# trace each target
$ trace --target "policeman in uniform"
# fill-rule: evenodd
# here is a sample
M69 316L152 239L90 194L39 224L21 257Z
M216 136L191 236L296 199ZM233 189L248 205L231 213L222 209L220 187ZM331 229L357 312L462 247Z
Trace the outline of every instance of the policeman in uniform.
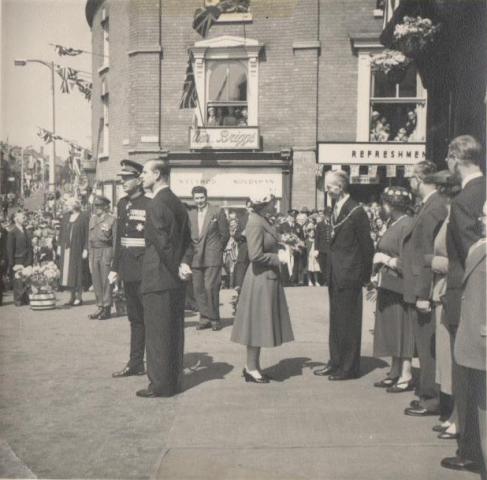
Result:
M91 216L89 224L88 244L89 246L89 263L98 309L95 313L90 315L89 318L103 320L111 317L112 294L111 286L108 277L111 267L116 238L116 219L108 211L110 202L105 196L96 196L93 204L95 214Z
M122 177L123 189L127 195L119 200L117 207L117 234L114 258L109 278L112 283L120 279L123 281L127 302L128 317L131 331L130 348L130 358L128 364L120 371L113 373L114 378L145 374L144 362L145 344L145 330L143 314L142 296L140 288L141 282L142 264L145 247L144 235L145 231L146 209L150 201L144 194L140 177L143 168L142 164L129 160L123 160L121 164L122 168L118 175Z

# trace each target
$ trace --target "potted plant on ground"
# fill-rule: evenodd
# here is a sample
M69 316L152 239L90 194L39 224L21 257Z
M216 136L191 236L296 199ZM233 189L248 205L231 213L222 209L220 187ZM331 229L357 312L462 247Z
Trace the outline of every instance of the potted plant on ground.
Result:
M30 303L31 310L41 310L52 309L56 307L56 301L55 290L60 276L60 272L54 262L47 262L41 265L24 267L20 266L14 267L16 278L22 279L25 284L29 287L30 291L29 297Z
M390 82L395 83L399 83L403 80L407 70L412 60L402 53L403 52L387 49L379 53L371 55L371 68L373 72L381 72L385 74Z

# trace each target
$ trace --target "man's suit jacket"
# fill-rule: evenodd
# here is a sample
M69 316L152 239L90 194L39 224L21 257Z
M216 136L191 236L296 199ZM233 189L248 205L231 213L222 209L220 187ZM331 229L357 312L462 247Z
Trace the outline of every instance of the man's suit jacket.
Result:
M486 264L487 242L483 238L472 247L467 257L463 282L463 291L461 311L461 319L455 339L454 355L457 363L465 367L486 371L486 347L487 335L486 312Z
M192 267L196 268L214 266L221 266L223 261L223 251L227 244L229 237L229 228L227 219L224 211L218 207L214 206L208 204L206 214L204 218L201 234L199 233L198 218L198 209L194 209L190 210L189 215L191 231L192 249L193 258L192 259Z
M25 229L22 231L15 226L8 234L7 241L7 247L8 267L11 271L15 265L21 265L25 266L32 265L33 259L33 250L30 236Z
M449 222L447 230L447 249L449 261L449 268L447 278L447 285L445 317L447 324L454 326L459 324L460 318L461 300L465 261L470 247L480 239L480 232L478 228L478 218L482 215L482 211L486 198L486 190L485 177L479 177L468 182L464 189L454 198L451 204Z
M429 260L434 250L434 240L448 213L445 198L435 191L427 200L418 213L402 240L400 260L403 277L403 297L405 302L415 305L417 300L428 300L431 294L433 275Z
M328 253L330 248L331 236L331 225L323 221L316 223L315 238L315 248L321 253Z
M147 207L147 212L145 228L145 235L146 249L143 260L142 277L142 283L141 288L143 293L149 293L181 288L184 286L177 274L181 263L191 263L191 240L188 213L184 205L167 186L157 193Z
M364 210L350 197L344 204L334 225L334 234L330 243L330 247L328 279L330 284L339 288L360 288L370 280L374 250L372 239L370 233L370 223Z

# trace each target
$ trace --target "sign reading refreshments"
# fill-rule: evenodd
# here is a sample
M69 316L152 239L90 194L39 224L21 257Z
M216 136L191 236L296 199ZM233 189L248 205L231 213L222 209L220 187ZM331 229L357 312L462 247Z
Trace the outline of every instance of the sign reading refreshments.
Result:
M282 174L281 169L263 168L172 168L170 176L170 185L175 194L181 197L191 197L191 191L194 186L201 185L207 188L209 197L245 198L259 194L266 193L270 193L274 195L278 198L282 198Z
M190 128L190 149L194 150L205 149L243 150L245 149L254 150L259 149L260 144L259 137L259 129L256 127L211 127L209 128Z
M360 143L351 142L349 143L319 143L318 158L320 164L340 164L345 165L349 164L402 165L412 165L426 159L425 147L425 143L370 143L366 142Z

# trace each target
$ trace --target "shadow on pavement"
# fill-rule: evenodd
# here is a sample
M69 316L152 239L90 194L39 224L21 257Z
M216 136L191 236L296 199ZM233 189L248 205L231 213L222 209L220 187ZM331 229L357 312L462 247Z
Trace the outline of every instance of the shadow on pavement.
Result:
M183 381L183 386L182 390L186 391L202 383L213 380L223 379L227 374L233 370L233 366L225 362L214 362L212 356L205 352L192 352L184 354L184 367L185 373Z
M389 366L389 364L383 360L377 358L371 357L366 357L362 356L360 360L360 366L361 364L360 373L361 377L366 375L370 373L374 370L378 368L384 368Z
M222 318L221 321L222 329L224 329L228 327L233 325L234 319L233 317L229 317L227 318ZM199 324L198 320L191 320L189 321L185 321L185 328L188 328L195 327Z
M282 359L277 365L265 369L264 373L268 374L273 380L281 382L287 380L292 377L301 376L303 373L304 368L312 368L323 365L319 362L313 362L309 357L298 357L294 358Z

